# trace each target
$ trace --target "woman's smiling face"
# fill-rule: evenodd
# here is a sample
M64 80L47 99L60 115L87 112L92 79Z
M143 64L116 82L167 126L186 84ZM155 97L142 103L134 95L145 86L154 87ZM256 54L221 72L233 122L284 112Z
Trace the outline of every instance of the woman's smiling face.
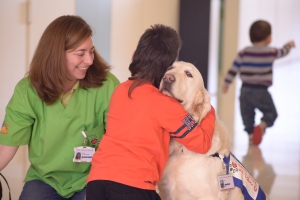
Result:
M72 80L76 82L77 80L82 79L84 78L89 67L93 64L94 56L94 46L93 42L92 37L90 37L85 41L77 48L73 50L67 50L65 56L66 54L66 61L67 69L72 78Z

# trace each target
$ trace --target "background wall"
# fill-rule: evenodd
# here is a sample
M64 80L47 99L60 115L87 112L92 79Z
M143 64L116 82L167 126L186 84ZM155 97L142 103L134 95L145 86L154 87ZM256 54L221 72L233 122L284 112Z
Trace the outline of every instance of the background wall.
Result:
M109 61L110 59L110 50L111 28L111 1L109 0L100 0L102 1L96 0L76 0L76 14L82 17L89 23L93 30L93 41L95 46L97 50L102 56L105 60Z
M208 63L209 53L208 49L209 45L210 27L211 0L204 0L200 1L192 0L180 0L180 20L179 18L180 25L179 30L183 44L181 49L179 53L179 59L188 62L193 63L195 66L201 73L203 79L204 85L207 89L208 83Z
M94 39L95 45L97 49L101 54L109 63L113 67L112 72L118 77L120 81L125 81L130 75L128 68L131 61L131 58L140 37L146 29L155 24L160 23L173 27L178 32L179 0L166 0L162 1L158 0L146 0L142 1L138 0L128 0L124 1L118 0L91 0L87 1L83 0L76 0L77 4L76 13L84 18L93 28L95 32Z
M218 86L217 91L218 97L217 101L218 109L218 117L223 121L226 126L229 134L233 139L234 135L234 114L233 110L235 109L235 90L229 90L227 94L222 94L220 89L222 86L225 75L232 64L232 60L235 56L237 51L238 25L239 19L239 0L232 0L224 1L226 0L221 0L220 30L219 31L220 40L219 45L218 81ZM235 88L235 83L230 87Z
M142 1L138 0L128 0L124 1L118 0L111 0L111 24L110 57L110 63L113 67L112 72L118 77L121 82L126 80L130 75L128 68L131 61L131 57L134 52L139 39L146 29L150 28L151 25L159 23L167 25L172 27L178 31L178 26L179 0L146 0Z
M46 1L34 0L0 0L0 59L1 63L0 67L1 71L0 76L0 121L2 125L5 113L5 107L13 93L14 88L18 81L24 76L28 69L29 63L39 39L47 25L57 17L64 14L75 14L75 0L66 0L62 1L58 0L50 0ZM23 187L23 182L29 163L27 157L27 146L21 146L12 160L2 172L9 182L11 190L12 200L17 200ZM4 189L4 194L3 199L8 200L8 193L6 185L4 181L1 181Z
M0 123L2 124L5 112L4 113L5 106L13 92L14 87L19 80L24 76L26 68L26 16L25 14L26 8L23 0L10 1L2 0L0 2L0 37L0 59L1 63L0 67L1 71L0 76ZM10 187L19 194L23 185L22 180L25 175L26 170L22 167L20 168L15 166L24 166L26 162L24 150L24 146L16 155L12 162L2 172L7 178L10 183ZM4 192L4 199L7 200L7 188ZM2 183L2 187L6 188L5 182L0 178ZM17 200L17 197L13 198Z

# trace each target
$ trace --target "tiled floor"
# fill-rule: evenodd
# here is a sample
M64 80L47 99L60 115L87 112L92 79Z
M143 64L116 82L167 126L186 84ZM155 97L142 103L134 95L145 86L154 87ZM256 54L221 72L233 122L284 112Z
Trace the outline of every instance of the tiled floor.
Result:
M248 137L244 131L240 117L239 111L236 112L235 137L234 136L233 154L240 160L259 183L262 188L269 196L271 200L300 200L300 77L300 59L295 59L277 65L274 71L274 85L269 89L272 95L279 115L274 126L267 130L262 142L258 147L248 145ZM261 115L259 112L256 121L259 122Z

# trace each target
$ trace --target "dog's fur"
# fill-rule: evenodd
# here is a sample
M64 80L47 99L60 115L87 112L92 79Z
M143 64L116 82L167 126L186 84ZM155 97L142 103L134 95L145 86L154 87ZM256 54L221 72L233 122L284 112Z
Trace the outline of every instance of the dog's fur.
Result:
M214 134L212 140L212 146L206 154L199 154L190 151L174 140L170 141L169 159L164 170L162 177L158 185L158 192L163 200L239 200L245 199L240 189L236 188L230 190L220 191L218 185L217 176L226 174L224 163L219 157L210 156L217 153L222 156L228 156L230 152L230 141L229 136L223 124L216 117ZM167 95L177 99L183 106L188 113L199 123L211 109L210 100L210 96L204 86L202 77L198 69L190 63L180 61L173 64L165 74L160 86L160 91Z

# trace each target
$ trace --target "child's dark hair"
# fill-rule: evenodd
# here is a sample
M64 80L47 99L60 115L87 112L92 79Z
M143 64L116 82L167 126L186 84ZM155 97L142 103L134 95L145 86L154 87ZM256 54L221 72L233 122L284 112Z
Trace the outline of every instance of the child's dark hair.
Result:
M149 82L158 88L161 80L168 67L171 66L176 59L179 51L181 47L181 39L177 32L173 28L160 24L156 24L147 29L141 37L139 41L135 52L133 56L132 61L129 67L132 76L128 79L134 81L130 88L128 92L129 98L134 88L144 83Z
M257 42L263 41L265 39L271 34L271 25L267 21L261 20L257 20L259 21L256 21L251 25L249 35L250 33L250 39L252 43Z

